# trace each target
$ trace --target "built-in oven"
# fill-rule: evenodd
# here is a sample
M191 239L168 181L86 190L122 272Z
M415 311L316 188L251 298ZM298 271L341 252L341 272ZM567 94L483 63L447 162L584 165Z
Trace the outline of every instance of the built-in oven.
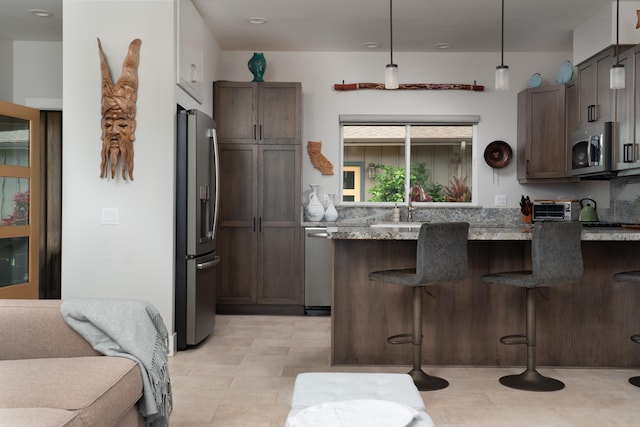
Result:
M601 123L596 123L576 131L571 134L571 175L576 176L590 176L606 174L610 173L611 167L612 122L603 122Z

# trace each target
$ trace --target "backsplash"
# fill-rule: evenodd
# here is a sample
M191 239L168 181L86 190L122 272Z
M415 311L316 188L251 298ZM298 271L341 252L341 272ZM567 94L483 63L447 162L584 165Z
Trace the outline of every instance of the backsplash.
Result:
M636 176L621 178L617 178L611 181L611 207L613 211L613 217L616 222L635 224L640 223L640 177Z

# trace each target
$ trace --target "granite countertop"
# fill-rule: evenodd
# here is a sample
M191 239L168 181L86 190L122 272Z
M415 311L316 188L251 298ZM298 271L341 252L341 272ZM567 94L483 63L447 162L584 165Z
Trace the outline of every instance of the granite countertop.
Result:
M327 234L329 239L342 240L417 240L418 234L418 228L376 228L368 226L327 226ZM479 225L471 225L469 231L469 240L531 240L531 226L512 227ZM640 241L640 229L625 228L619 227L606 228L595 227L593 228L584 228L582 234L582 241Z

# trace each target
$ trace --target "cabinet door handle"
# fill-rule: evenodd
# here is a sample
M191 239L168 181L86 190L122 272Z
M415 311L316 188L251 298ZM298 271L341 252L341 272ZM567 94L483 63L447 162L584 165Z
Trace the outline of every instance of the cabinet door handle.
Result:
M525 169L527 177L529 175L529 171L530 161L528 158L526 161L526 169Z
M259 217L258 224L259 224L258 228L259 232L262 232L262 224L261 217Z
M253 224L252 229L253 227L253 232L257 231L256 230L256 219L257 218L253 217Z
M262 140L262 125L259 125L260 133L260 140Z
M254 128L253 137L254 141L257 137L257 126L258 125L254 124Z
M633 145L635 144L624 144L623 147L623 161L624 163L628 163L632 161L633 151Z
M596 107L595 103L588 106L587 122L593 122L597 120Z
M196 64L190 64L191 68L191 81L192 83L196 83Z

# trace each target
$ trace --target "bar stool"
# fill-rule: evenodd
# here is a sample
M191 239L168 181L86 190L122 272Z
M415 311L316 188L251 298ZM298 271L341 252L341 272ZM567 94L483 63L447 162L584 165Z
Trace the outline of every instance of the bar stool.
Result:
M613 274L613 280L617 282L621 282L640 283L640 271L627 271ZM640 388L640 376L634 376L636 377L629 378L629 382L635 386ZM640 334L635 334L630 337L631 341L636 343L640 343Z
M583 264L581 246L582 225L577 222L543 222L534 224L531 245L532 271L503 272L485 275L481 279L483 283L508 285L526 288L526 335L508 335L499 340L504 344L527 344L527 368L522 374L504 376L499 379L500 383L508 387L531 391L556 391L565 387L561 381L540 375L536 369L536 288L546 286L574 283L580 280L583 273Z
M449 385L448 380L427 374L421 369L422 349L422 292L424 287L453 281L462 280L466 275L468 267L467 246L469 223L457 222L459 223L425 223L421 225L417 243L416 268L408 269L376 271L369 274L370 280L413 287L413 324L412 333L390 336L387 341L392 344L413 344L413 368L409 373L418 389L423 391L443 389Z

